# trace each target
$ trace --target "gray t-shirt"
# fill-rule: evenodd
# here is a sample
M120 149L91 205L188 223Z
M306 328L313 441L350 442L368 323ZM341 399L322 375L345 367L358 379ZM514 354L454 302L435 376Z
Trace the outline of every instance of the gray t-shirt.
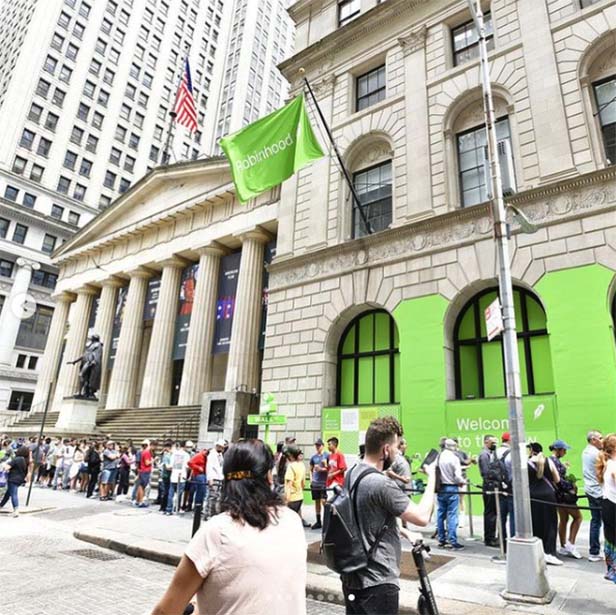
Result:
M118 451L106 448L103 453L103 470L113 470L118 468L119 462Z
M391 469L394 473L405 478L411 479L411 469L409 464L405 457L400 453L398 453L392 464ZM406 483L397 479L393 479L398 486L403 489L410 489L410 483Z
M360 524L367 548L371 547L385 524L387 528L383 534L367 568L350 575L342 575L343 585L350 589L359 589L386 584L399 585L401 550L400 538L396 520L407 508L409 501L408 496L401 491L394 481L380 472L370 474L363 478L355 494L358 510L361 517ZM357 476L372 466L360 462L350 470L351 486Z

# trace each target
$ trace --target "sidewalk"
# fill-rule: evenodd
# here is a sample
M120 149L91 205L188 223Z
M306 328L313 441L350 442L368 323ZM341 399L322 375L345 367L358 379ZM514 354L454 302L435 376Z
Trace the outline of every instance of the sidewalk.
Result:
M534 613L543 615L572 614L596 615L612 612L616 603L616 587L603 578L605 567L604 562L590 563L587 559L577 560L563 557L564 565L560 567L548 567L548 576L551 587L557 592L551 605L531 606L508 603L500 597L500 592L505 586L506 566L491 562L490 557L499 554L497 550L485 547L481 541L468 541L468 531L463 527L460 531L460 540L467 545L465 550L454 554L450 551L434 548L433 553L453 557L450 561L430 574L430 578L442 615L453 615L495 615L504 611L515 613ZM159 514L157 509L134 509L123 503L110 506L111 511L80 520L75 526L74 536L82 540L134 556L174 565L178 562L190 538L192 515L168 517ZM334 602L342 602L339 578L324 566L308 562L307 594L313 598ZM418 594L416 581L402 579L401 584L401 612L414 614ZM588 523L584 522L577 544L583 556L587 556ZM306 530L307 543L317 542L321 536L318 531ZM309 521L314 519L313 508L305 506L304 517ZM481 518L477 517L474 522L477 534L481 532ZM432 532L430 528L423 532L429 544L434 545L435 541L427 539ZM404 545L403 558L409 558L408 545Z

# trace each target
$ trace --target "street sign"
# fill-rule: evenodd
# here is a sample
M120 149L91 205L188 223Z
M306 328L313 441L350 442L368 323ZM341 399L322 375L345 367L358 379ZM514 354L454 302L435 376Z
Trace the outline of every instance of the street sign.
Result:
M280 414L254 414L247 416L247 423L250 425L286 425L287 421L287 416Z
M490 341L499 334L504 331L504 323L503 323L501 307L499 299L497 297L485 310L485 316L487 332L487 339Z

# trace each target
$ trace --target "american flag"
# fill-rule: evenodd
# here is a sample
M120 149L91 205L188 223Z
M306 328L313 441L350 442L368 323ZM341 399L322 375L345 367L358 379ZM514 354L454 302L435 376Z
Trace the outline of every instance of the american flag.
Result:
M185 70L177 93L175 106L176 118L177 123L186 127L190 132L194 132L198 130L197 115L193 93L192 82L188 58L185 59Z

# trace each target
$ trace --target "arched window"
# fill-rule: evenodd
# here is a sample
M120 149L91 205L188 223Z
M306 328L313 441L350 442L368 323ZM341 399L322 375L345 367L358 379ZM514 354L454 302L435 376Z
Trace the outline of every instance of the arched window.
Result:
M399 367L398 334L396 325L390 314L382 310L376 310L361 315L353 320L346 329L341 338L338 349L337 400L338 405L365 405L399 403Z
M498 289L488 289L472 298L460 312L454 328L454 356L456 399L492 398L505 396L506 392L502 340L500 335L488 343L487 337L484 310L497 297ZM525 289L515 287L514 292L516 320L522 389L524 395L546 394L554 391L550 348L545 313L542 306L533 294Z

